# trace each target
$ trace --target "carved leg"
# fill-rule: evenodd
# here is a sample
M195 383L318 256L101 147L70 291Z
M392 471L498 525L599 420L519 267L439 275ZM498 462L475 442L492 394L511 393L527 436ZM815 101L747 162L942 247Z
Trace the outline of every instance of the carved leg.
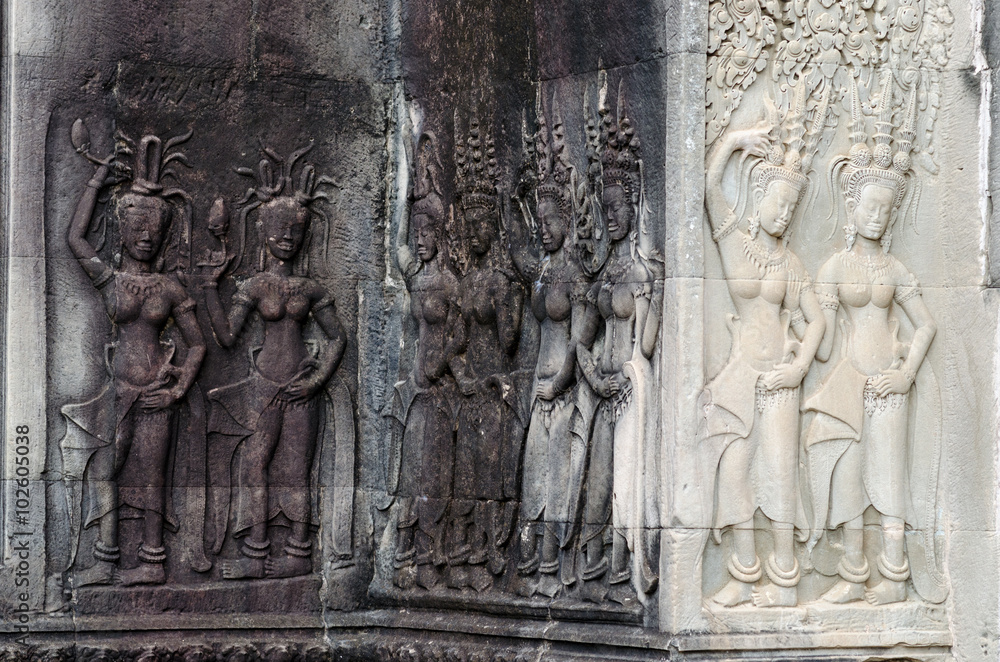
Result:
M615 529L612 548L611 574L609 580L610 588L608 594L609 599L622 605L629 606L637 603L637 595L631 583L632 574L630 564L630 556L627 541L624 534Z
M117 511L112 511L99 519L99 537L95 544L93 554L96 560L95 564L89 568L74 573L72 580L75 588L90 585L102 585L111 584L114 579L114 570L120 558L120 549L117 544L117 532L118 526Z
M511 501L501 502L489 501L489 525L487 531L487 542L489 561L488 565L489 571L497 577L503 573L507 565L507 559L503 548L510 536L513 521L516 515L516 504Z
M272 578L293 577L307 574L312 571L312 557L311 550L312 544L309 538L308 524L303 522L293 522L291 535L287 539L284 549L285 555L277 557L271 557L266 559L264 564L265 576Z
M838 573L841 578L834 586L821 596L821 600L828 602L840 604L861 600L865 595L865 582L870 578L870 568L863 551L863 517L859 516L844 524L843 529L845 553L838 564Z
M773 522L773 534L775 545L774 551L768 558L765 564L765 571L771 583L754 590L753 595L754 604L759 607L786 606L795 606L797 602L797 586L801 576L799 563L794 554L794 528L792 524L787 523Z
M902 519L894 517L882 516L882 528L883 550L878 556L876 564L883 579L880 583L865 592L865 597L868 602L875 605L904 601L906 597L906 581L910 575L910 570L908 560L905 554L904 527Z
M139 547L138 555L140 563L136 568L116 571L116 581L124 586L147 584L163 584L165 580L164 564L166 560L166 546L153 547L144 542ZM159 520L162 522L162 515Z
M521 560L517 569L520 575L528 575L532 574L539 568L540 562L540 558L537 547L537 535L538 523L534 522L530 522L523 526L520 538L521 554Z
M393 566L398 569L413 565L416 552L414 546L414 531L417 521L413 498L402 498L400 501L397 525L397 543Z
M761 560L756 555L753 523L752 519L737 525L733 529L734 552L728 563L728 570L731 577L730 581L710 599L721 606L734 606L748 602L752 599L752 587L762 576L763 572Z
M558 523L545 522L542 541L541 561L538 569L541 575L537 591L550 598L554 598L562 590L562 584L557 575L559 567L559 548Z
M270 543L266 536L266 524L252 526L250 535L245 539L240 551L242 556L238 559L224 561L221 565L223 579L264 578L264 562L267 557Z

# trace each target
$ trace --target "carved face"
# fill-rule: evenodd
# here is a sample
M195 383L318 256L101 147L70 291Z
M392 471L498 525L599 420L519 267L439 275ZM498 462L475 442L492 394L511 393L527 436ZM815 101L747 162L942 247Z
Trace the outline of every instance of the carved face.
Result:
M266 243L271 254L278 259L285 261L294 259L302 248L308 228L309 212L306 208L293 199L285 197L273 199L260 207L260 217L263 227Z
M537 201L537 212L542 245L545 251L551 253L558 251L564 243L566 232L566 224L558 205L555 200L547 197Z
M423 213L419 213L413 216L412 221L414 227L416 244L416 252L419 259L424 262L428 262L434 259L437 253L437 243L435 233L435 225L433 219L429 216Z
M168 203L157 197L128 193L120 199L118 210L123 248L131 258L139 262L149 262L155 259L161 248L169 222L170 210Z
M603 188L603 205L607 221L609 236L612 241L618 241L627 236L631 229L635 214L635 210L629 195L622 186L615 184Z
M465 217L469 225L469 246L476 255L484 255L489 251L493 241L497 226L496 211L484 207L477 206L466 209Z
M861 191L859 201L850 198L846 201L847 209L853 223L856 227L858 235L871 240L879 240L884 234L897 210L892 206L897 192L893 188L872 183L864 186Z
M771 182L758 204L760 227L771 236L781 237L784 233L792 219L799 196L799 191L788 182L777 180Z

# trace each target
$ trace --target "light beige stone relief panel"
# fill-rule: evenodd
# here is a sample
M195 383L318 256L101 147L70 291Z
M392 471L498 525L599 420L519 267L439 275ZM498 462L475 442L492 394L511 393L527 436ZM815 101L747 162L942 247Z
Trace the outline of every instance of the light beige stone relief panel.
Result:
M980 81L972 72L975 7L958 0L805 0L787 3L762 0L716 0L709 4L706 82L704 352L706 386L697 408L698 443L678 452L677 466L699 462L700 498L675 508L675 529L700 529L704 548L691 569L701 574L701 604L678 608L681 627L720 633L778 632L799 635L810 645L882 646L902 634L931 657L958 638L953 613L982 597L968 580L969 531L982 531L980 553L993 554L995 483L992 404L995 306L985 294L984 226L979 175ZM962 532L961 554L951 555L950 540ZM690 556L668 545L679 564L692 563ZM995 581L994 563L983 569Z

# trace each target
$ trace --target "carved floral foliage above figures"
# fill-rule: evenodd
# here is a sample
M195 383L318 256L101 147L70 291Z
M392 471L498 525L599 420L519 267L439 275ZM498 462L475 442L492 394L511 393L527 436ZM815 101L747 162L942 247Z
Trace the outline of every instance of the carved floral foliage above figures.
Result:
M890 252L894 232L921 221L921 183L937 175L933 139L953 19L945 0L719 0L711 3L706 102L706 211L735 314L729 315L730 361L707 382L700 401L702 420L701 446L708 483L702 496L711 531L706 557L704 584L708 608L794 606L805 602L888 605L912 601L943 603L949 592L934 536L941 507L937 500L942 414L938 385L927 357L938 327L923 298L916 276ZM789 248L791 225L823 223L835 218L843 224L844 244L798 243L804 255L828 257L810 265ZM815 572L806 595L800 580Z
M655 494L655 361L662 297L663 264L650 235L639 137L623 91L609 103L608 80L600 73L596 105L590 89L584 100L586 124L573 131L564 123L557 98L537 97L534 131L523 114L522 164L516 181L502 181L492 130L474 115L454 114L454 184L445 181L440 140L427 130L416 139L410 207L395 231L394 253L408 290L413 332L413 368L402 373L384 413L394 421L394 447L388 481L395 498L390 513L395 529L390 595L436 598L463 595L474 601L508 600L511 595L541 606L555 600L568 604L612 605L638 617L658 582L658 550L650 530L658 524ZM589 159L583 174L572 162L568 141L576 138ZM526 329L537 329L537 350L524 343Z

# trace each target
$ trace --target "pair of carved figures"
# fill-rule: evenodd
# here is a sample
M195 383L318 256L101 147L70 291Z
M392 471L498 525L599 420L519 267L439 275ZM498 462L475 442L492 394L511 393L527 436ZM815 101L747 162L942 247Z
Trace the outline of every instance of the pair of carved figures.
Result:
M180 188L166 188L162 180L173 174L168 164L187 160L172 148L189 139L192 133L163 142L148 134L136 145L119 133L115 153L104 159L91 156L87 129L79 119L73 128L73 145L97 167L78 203L68 233L68 245L102 297L113 331L107 352L108 380L100 394L88 401L62 407L68 430L60 443L72 534L73 585L117 583L126 585L164 583L168 552L163 532L195 524L171 521L169 459L179 440L179 419L203 404L188 401L202 396L194 385L207 350L189 290L202 289L212 330L220 346L233 347L254 312L263 322L263 345L252 352L248 378L208 391L207 430L210 485L209 522L218 531L213 551L218 554L227 530L242 542L238 556L222 563L221 576L228 579L297 576L313 571L311 526L314 521L311 475L323 427L330 396L325 391L344 351L346 337L337 318L332 297L306 269L313 201L322 197L313 165L304 165L297 187L292 181L293 167L308 149L283 159L269 149L260 166L260 181L241 202L243 220L256 208L259 250L255 273L238 284L227 314L216 285L237 256L229 254L228 215L221 199L214 204L207 228L217 246L197 268L191 261L191 198ZM88 239L100 190L112 186L111 213L117 224L120 245L112 260L101 256L104 238ZM141 539L135 567L120 568L119 520L124 517L142 518ZM77 549L82 530L98 525L91 565ZM210 568L203 548L192 557L193 569L206 573ZM277 523L289 529L282 548L270 545ZM306 341L305 328L309 318L318 323L320 342ZM178 348L167 337L171 320L180 332L185 347ZM134 168L123 160L134 153Z
M644 534L651 510L642 489L648 437L656 422L650 402L654 380L650 361L657 337L662 293L658 282L662 268L646 247L639 140L621 107L616 121L607 109L602 90L599 127L593 120L588 125L589 177L580 183L566 151L563 125L556 107L551 132L539 101L537 132L523 134L526 162L512 198L524 222L504 225L493 146L481 151L478 122L473 121L470 138L456 150L458 214L463 221L470 260L465 264L461 242L451 242L445 255L446 215L440 192L441 169L430 134L423 134L418 145L416 182L410 212L419 263L413 260L405 222L396 236L398 263L407 280L418 337L414 374L397 384L395 412L403 427L401 450L393 473L400 502L396 584L432 588L444 577L449 586L485 589L506 571L508 555L516 558L517 592L555 597L577 584L588 587L579 595L600 601L610 591L618 601L634 600L631 578L643 597L656 584L655 560ZM522 322L523 283L529 290L529 308L538 325L538 349L531 375L514 369Z
M850 154L831 162L831 182L838 178L846 215L846 246L820 267L815 284L799 259L786 247L788 227L809 181L808 174L826 118L826 96L817 104L810 130L805 128L806 84L801 81L782 127L773 109L766 126L723 134L707 159L707 212L737 315L730 315L732 346L729 362L704 390L706 457L715 482L713 534L719 543L723 529L732 529L732 553L727 561L728 583L710 598L720 605L792 606L798 603L797 589L804 565L838 578L820 599L839 604L865 599L873 605L906 600L908 578L923 598L939 603L947 593L935 562L933 530L937 464L936 429L915 411L917 392L926 411L937 394L922 364L937 329L913 275L888 251L893 227L906 197L917 108L915 86L903 108L893 106L893 74L886 72L875 114L874 149L870 145L856 85L851 90ZM723 171L738 150L756 161L751 170L755 211L744 229L723 194ZM864 515L870 506L878 519L880 551L869 561L863 535ZM813 392L803 399L800 387L814 360L835 364ZM758 553L761 543L754 517L758 509L768 521L774 550L762 561ZM914 329L907 344L898 338L900 312ZM800 434L800 411L811 415L811 424ZM796 538L806 543L802 564L796 553ZM806 485L799 486L800 463L805 466Z

